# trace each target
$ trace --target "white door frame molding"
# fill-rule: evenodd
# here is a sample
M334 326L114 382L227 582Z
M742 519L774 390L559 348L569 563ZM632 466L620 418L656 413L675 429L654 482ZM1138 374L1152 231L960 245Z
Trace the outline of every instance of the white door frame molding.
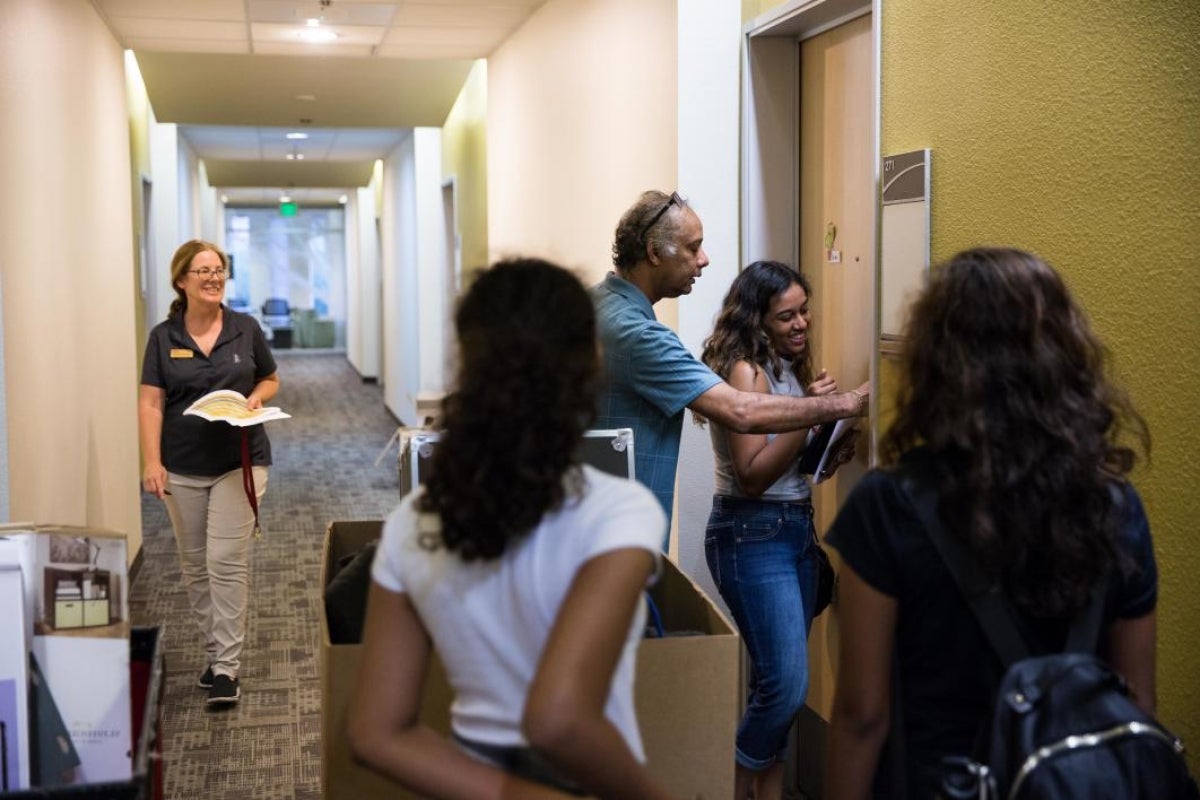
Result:
M799 231L795 222L799 217L799 91L800 73L799 43L866 14L872 14L873 104L872 124L873 182L877 198L880 192L881 136L881 0L792 0L745 23L742 72L741 264L767 258L799 264ZM874 214L876 280L875 289L874 338L879 339L880 206L877 201ZM877 407L875 392L879 370L877 346L871 353L870 372L873 405ZM877 421L872 415L870 435L870 464L876 464Z

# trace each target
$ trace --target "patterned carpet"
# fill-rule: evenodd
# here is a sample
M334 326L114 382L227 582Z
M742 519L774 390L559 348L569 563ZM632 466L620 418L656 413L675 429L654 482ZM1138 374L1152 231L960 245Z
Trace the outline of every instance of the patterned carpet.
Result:
M195 681L204 667L201 643L182 588L174 540L163 505L154 497L143 497L144 561L131 588L131 612L134 625L162 625L167 673L162 728L166 800L320 800L320 703L318 643L319 567L323 533L331 520L382 519L399 499L395 449L376 467L374 463L398 424L384 406L380 387L364 384L341 353L276 352L282 387L273 402L294 418L269 424L274 460L262 509L263 538L252 547L251 590L246 646L242 659L242 701L230 710L210 711Z

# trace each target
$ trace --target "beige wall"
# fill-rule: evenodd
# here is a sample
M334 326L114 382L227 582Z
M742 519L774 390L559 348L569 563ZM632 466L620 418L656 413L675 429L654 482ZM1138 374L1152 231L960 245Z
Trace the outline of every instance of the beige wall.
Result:
M1155 442L1152 464L1140 467L1133 477L1146 502L1159 561L1159 699L1161 719L1195 749L1200 745L1200 695L1196 690L1196 665L1200 660L1200 596L1190 586L1200 570L1200 551L1193 531L1200 514L1200 428L1194 422L1200 394L1200 362L1193 351L1200 340L1200 273L1196 263L1200 245L1200 11L1194 0L1109 4L1013 0L1005 5L960 3L953 0L883 0L883 152L932 147L932 253L935 262L977 242L1000 243L1036 250L1062 272L1111 350L1115 370L1149 423Z
M479 60L473 66L461 91L442 128L443 180L455 180L458 232L461 238L461 262L464 275L487 264L488 255L487 170L487 141L488 73L486 60Z
M127 52L125 59L127 109L129 120L131 169L130 179L132 228L131 234L134 257L133 270L136 342L141 346L147 339L148 331L146 323L146 299L141 290L141 271L153 269L152 264L141 265L143 255L152 262L152 253L141 253L139 246L146 211L143 207L142 177L149 178L152 174L150 147L150 132L154 119L147 92L135 59ZM135 354L136 367L140 372L140 353Z
M0 231L4 329L12 519L110 528L129 536L131 557L140 549L141 535L136 405L134 270L130 188L130 142L122 52L90 5L71 0L8 0L0 17L0 105L6 118L0 129Z
M551 0L492 55L488 67L488 243L490 258L518 254L546 257L578 269L586 282L598 281L611 267L611 238L619 216L645 188L674 189L677 169L676 122L676 29L674 0Z

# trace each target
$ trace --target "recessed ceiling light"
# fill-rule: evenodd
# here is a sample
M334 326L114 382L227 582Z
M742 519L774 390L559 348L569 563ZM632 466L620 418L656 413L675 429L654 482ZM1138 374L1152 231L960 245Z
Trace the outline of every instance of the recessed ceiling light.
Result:
M298 160L302 160L305 158L304 154L300 153L296 153L295 155L295 159Z
M287 153L285 156L286 160L293 160L296 158L296 154L292 153Z
M308 138L308 134L303 132L290 132L286 134L286 138L290 140L303 140Z
M318 98L313 94L299 94L294 96L295 100L303 102L315 102Z
M224 194L223 193L220 197L221 204L222 203L228 203L228 196Z
M305 20L308 27L320 27L320 19L316 18L309 18Z
M338 38L338 34L325 28L316 27L303 29L296 33L297 37L312 43L326 43L334 41Z
M284 194L279 196L279 203L287 203L291 202L291 196Z
M338 203L345 205L348 201L348 197L346 194L342 194L338 199Z

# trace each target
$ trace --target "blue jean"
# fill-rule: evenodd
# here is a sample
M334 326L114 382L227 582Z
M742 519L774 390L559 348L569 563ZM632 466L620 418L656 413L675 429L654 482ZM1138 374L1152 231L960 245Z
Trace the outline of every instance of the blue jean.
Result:
M809 502L779 502L717 496L713 500L705 538L706 559L715 584L733 616L749 652L752 668L747 706L738 729L735 756L738 765L759 772L786 757L788 731L796 714L804 706L808 685L807 636L811 625L817 578L814 556L815 534Z

